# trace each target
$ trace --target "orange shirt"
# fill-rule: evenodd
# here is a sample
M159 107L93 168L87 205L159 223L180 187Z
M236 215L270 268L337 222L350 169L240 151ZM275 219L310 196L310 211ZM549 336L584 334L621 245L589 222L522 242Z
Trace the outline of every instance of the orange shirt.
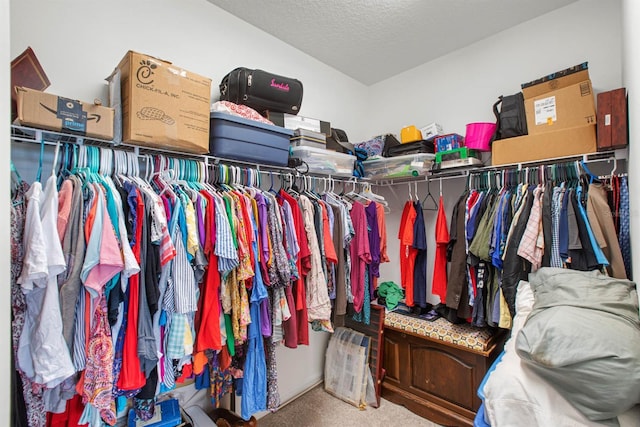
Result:
M327 211L327 209L332 209L325 203L321 201L322 205L323 234L323 240L325 252L325 256L328 263L337 264L337 254L333 242L329 225L329 221Z

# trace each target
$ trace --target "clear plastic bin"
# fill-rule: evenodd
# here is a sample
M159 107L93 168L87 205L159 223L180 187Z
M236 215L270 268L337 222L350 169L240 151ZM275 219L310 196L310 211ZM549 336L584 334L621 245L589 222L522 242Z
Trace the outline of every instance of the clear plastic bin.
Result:
M353 176L354 165L356 158L353 156L324 149L305 146L290 147L291 157L299 158L305 162L309 168L309 172L331 175L348 176Z
M365 177L370 179L393 178L397 178L418 176L422 176L428 173L432 166L435 156L434 154L426 153L419 153L387 158L382 158L365 161L363 163L365 171Z

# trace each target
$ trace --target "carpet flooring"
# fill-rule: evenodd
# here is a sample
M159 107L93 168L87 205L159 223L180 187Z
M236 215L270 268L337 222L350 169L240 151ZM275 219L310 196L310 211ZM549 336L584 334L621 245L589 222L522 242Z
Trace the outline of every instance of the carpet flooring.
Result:
M258 420L258 427L280 427L284 426L307 427L353 427L398 426L402 425L432 427L438 427L438 425L414 414L405 408L382 399L380 407L376 409L371 407L361 410L325 392L321 384L283 407L275 413L268 414Z

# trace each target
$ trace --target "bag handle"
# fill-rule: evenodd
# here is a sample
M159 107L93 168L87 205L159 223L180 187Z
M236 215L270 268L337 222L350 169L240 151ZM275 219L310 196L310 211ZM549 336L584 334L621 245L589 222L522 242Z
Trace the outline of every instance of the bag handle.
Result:
M498 98L498 100L493 105L493 112L496 118L496 129L490 140L489 144L491 145L494 141L500 139L500 113L498 110L498 105L502 104L503 98L501 94Z

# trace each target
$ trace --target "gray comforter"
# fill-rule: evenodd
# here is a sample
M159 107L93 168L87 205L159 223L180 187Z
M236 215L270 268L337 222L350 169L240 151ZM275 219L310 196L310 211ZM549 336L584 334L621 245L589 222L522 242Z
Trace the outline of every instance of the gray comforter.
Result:
M638 314L638 299L635 282L611 278L596 272L583 272L554 268L543 268L530 275L529 279L535 298L533 310L516 339L516 350L523 362L551 384L573 405L589 419L617 425L617 416L640 402L640 320Z

